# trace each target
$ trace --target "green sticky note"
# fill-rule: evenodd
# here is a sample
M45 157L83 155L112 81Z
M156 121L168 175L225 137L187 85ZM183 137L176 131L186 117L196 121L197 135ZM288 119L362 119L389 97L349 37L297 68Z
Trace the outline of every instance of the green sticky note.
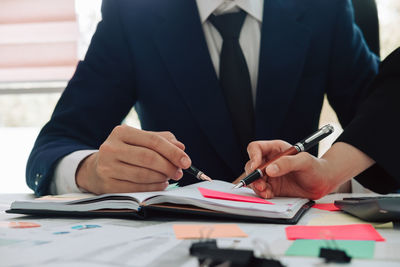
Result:
M0 242L0 246L4 246L13 245L13 244L21 242L21 240L4 239L3 239L1 237Z
M172 183L174 184L169 184L166 189L167 190L172 190L178 188L179 188L179 187L178 183Z
M299 239L295 240L286 252L285 255L290 256L307 256L318 257L319 255L320 248L327 248L344 250L347 254L353 258L358 258L369 259L373 258L375 245L375 241L364 241L342 240L334 240L336 241L328 240L311 240Z

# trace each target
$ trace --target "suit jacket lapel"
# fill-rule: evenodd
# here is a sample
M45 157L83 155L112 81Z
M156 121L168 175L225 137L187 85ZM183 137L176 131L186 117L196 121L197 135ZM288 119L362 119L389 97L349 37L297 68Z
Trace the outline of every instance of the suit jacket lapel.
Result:
M155 10L161 18L153 35L156 45L175 83L177 88L186 102L194 118L203 132L208 138L210 142L220 156L235 173L243 169L238 145L235 138L229 113L225 104L221 89L208 50L195 1L180 0L157 1L157 10Z
M256 102L256 139L264 139L279 138L278 134L280 126L291 103L297 86L302 72L310 37L310 32L307 27L299 23L297 20L304 12L307 9L306 2L291 8L289 3L283 7L280 1L265 0L264 5L264 11L262 27L258 84Z

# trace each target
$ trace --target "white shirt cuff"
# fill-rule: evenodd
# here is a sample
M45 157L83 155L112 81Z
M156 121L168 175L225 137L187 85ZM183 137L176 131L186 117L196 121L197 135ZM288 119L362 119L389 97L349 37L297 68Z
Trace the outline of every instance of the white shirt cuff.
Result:
M50 194L57 194L78 193L85 192L82 188L82 190L77 186L75 177L77 169L81 161L90 155L98 151L99 150L79 150L67 155L61 159L55 168L54 176L50 185Z

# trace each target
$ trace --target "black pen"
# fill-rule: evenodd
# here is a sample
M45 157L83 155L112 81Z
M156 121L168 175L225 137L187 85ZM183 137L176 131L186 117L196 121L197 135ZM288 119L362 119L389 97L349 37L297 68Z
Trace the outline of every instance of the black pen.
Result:
M234 187L234 189L243 187L248 185L265 175L265 171L266 167L274 161L283 156L288 155L294 155L300 152L306 151L315 145L324 138L332 133L335 129L330 124L324 126L316 132L299 142L295 144L295 145L279 154L270 160L263 164L250 174L243 179L237 184Z
M201 171L192 165L187 169L182 170L192 175L198 179L200 180L211 181L212 181L212 179L206 175Z

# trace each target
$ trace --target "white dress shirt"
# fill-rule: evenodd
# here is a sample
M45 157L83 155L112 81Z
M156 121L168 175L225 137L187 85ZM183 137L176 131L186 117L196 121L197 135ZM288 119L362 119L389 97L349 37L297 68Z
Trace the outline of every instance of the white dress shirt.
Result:
M219 76L219 72L220 54L222 47L223 40L218 31L207 19L211 14L218 15L229 13L237 12L241 9L247 12L247 16L242 27L239 42L248 66L252 89L253 103L256 103L255 99L257 86L260 44L261 40L261 29L263 13L263 0L196 0L199 12L203 30L210 55L217 76ZM54 176L50 188L51 194L60 194L82 192L77 186L75 178L76 171L81 161L91 154L98 150L82 150L71 153L60 160L55 169Z

